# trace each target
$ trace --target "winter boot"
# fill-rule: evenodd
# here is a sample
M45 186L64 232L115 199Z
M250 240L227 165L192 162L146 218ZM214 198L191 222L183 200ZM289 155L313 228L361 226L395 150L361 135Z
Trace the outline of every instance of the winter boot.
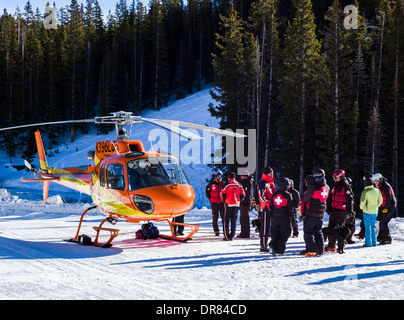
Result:
M308 252L304 255L307 257L313 257L317 255L317 253L315 252Z
M269 248L267 247L261 246L260 249L261 252L269 252Z

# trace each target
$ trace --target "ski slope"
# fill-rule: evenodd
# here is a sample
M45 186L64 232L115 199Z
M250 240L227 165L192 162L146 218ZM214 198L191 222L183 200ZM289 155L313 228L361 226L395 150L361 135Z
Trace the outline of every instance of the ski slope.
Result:
M258 235L252 230L252 239L235 239L231 242L222 241L222 236L216 237L212 233L210 208L204 196L205 179L210 177L212 171L204 164L183 165L196 193L196 205L185 217L186 223L201 224L199 232L186 244L161 239L151 240L135 240L135 233L141 225L119 222L115 227L121 230L112 248L106 249L80 245L62 241L74 237L81 213L91 205L88 197L51 183L50 197L45 205L41 205L42 188L40 184L21 183L20 177L30 177L29 173L18 171L9 165L7 155L0 153L0 299L30 299L39 300L62 299L93 300L106 299L163 300L170 299L213 300L314 299L395 300L404 298L404 218L396 218L390 224L393 241L391 245L363 248L363 240L346 246L346 254L327 253L320 257L307 258L298 254L304 247L302 224L299 223L300 235L296 238L289 238L284 256L275 256L260 252ZM207 89L178 101L159 112L149 112L142 115L151 118L164 118L217 126L217 120L211 118L207 109L212 100ZM79 137L75 143L59 146L57 156L48 159L49 164L56 167L89 164L86 155L94 146L97 140L114 138L114 132L106 136L87 135ZM96 226L105 218L98 211L90 211L80 231L94 238L92 226ZM148 134L153 127L147 124L134 127L136 139L141 139L149 150ZM169 233L167 225L158 223L160 233ZM100 241L108 239L103 234ZM324 226L329 222L326 215ZM256 218L253 211L250 219Z

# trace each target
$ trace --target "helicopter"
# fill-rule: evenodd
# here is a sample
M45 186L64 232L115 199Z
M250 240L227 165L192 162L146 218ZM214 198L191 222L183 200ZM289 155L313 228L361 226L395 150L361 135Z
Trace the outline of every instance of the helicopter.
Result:
M173 218L183 215L193 207L195 198L195 193L178 158L170 154L156 151L146 151L142 142L138 140L129 140L125 126L136 124L147 122L161 127L190 141L204 139L199 135L179 127L207 130L216 135L244 138L243 134L191 123L161 119L152 119L132 115L132 112L121 111L112 112L110 116L100 116L93 119L72 120L38 123L4 128L0 128L1 131L48 125L76 123L115 124L116 140L98 140L94 150L88 152L87 158L94 164L67 168L55 168L48 165L47 159L39 129L35 133L35 139L37 147L39 163L39 169L34 169L28 161L23 161L28 170L34 174L34 179L20 179L25 182L43 182L43 204L47 201L50 181L91 196L94 205L84 211L81 216L75 237L65 241L83 244L83 235L79 235L85 215L91 210L96 209L107 216L98 226L92 227L96 233L95 240L86 244L107 248L112 246L112 242L118 235L119 229L103 227L106 222L115 225L118 220L124 220L129 223L146 223L167 221L170 227L171 235L158 234L160 238L184 242L190 240L199 229L199 225L174 222ZM184 236L177 236L173 228L177 225L191 228L190 234ZM110 232L110 237L105 243L99 242L100 231Z

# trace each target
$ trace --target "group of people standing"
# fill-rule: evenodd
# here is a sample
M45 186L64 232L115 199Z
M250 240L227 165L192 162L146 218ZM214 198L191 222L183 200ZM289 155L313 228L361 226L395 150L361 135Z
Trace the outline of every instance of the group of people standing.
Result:
M235 173L231 171L228 175L228 181L226 184L223 180L223 173L219 170L217 170L212 180L207 186L205 192L211 203L212 215L212 224L214 232L216 236L220 235L219 223L218 222L220 216L223 226L223 232L224 236L223 240L230 241L234 238L236 231L236 224L238 215L238 211L240 211L240 215L241 233L236 237L243 238L250 238L250 230L249 213L251 209L252 201L253 181L253 177L249 174L248 170L244 170L241 176L241 183L237 182Z
M323 219L326 211L329 215L328 229L340 228L350 221L353 227L347 239L347 243L355 243L352 239L355 227L354 194L351 186L352 180L345 175L344 170L340 169L335 170L332 175L334 182L332 189L327 185L324 169L316 169L305 180L306 190L301 197L298 191L294 187L293 180L285 177L275 178L273 169L269 167L264 167L261 178L254 188L254 179L245 168L240 176L241 182L236 181L236 175L232 171L228 175L228 181L224 183L222 171L218 170L206 188L206 195L211 202L212 214L212 225L216 236L220 235L219 222L219 215L223 224L223 240L231 241L235 235L238 212L240 210L240 219L241 231L237 238L250 238L250 220L249 213L254 203L259 214L258 220L258 228L260 236L260 251L275 254L283 254L286 248L286 244L290 236L297 237L299 233L298 228L298 220L303 222L304 239L306 247L301 253L307 256L316 256L321 255L326 251L334 252L336 248L336 240L332 235L328 237L328 245L324 246L323 227ZM388 226L389 221L395 216L397 202L392 187L380 173L364 176L364 189L360 198L360 208L363 212L363 218L360 225L361 229L357 236L365 241L365 247L375 246L379 240L380 244L388 244L392 241ZM375 221L379 220L379 233L376 237ZM296 218L299 211L300 217Z

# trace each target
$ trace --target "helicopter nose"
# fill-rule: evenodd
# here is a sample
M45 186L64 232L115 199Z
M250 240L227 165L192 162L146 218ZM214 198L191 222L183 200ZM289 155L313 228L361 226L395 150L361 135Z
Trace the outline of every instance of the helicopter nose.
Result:
M169 216L174 215L183 214L187 212L193 207L195 194L193 188L188 185L179 185L177 186L166 186L152 187L145 189L140 190L135 193L149 197L152 201L154 206L153 214L160 216Z
M188 212L192 207L194 203L194 190L189 186L179 186L177 187L168 187L165 194L161 193L156 203L156 208L162 212L169 214L173 214L184 213Z

